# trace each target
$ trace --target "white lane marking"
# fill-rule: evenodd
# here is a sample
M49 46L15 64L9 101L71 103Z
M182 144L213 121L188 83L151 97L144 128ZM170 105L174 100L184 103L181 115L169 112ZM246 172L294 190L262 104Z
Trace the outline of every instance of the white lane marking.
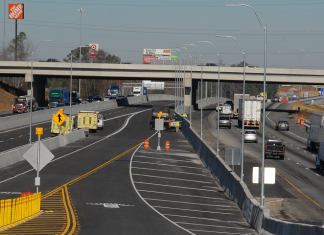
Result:
M304 153L307 153L305 150Z
M18 136L20 137L24 136L22 135Z
M204 220L208 220L226 223L241 223L245 224L248 222L242 221L243 222L237 221L228 221L216 219L205 218L197 217L185 216L179 215L165 214L163 215L169 216L173 216L186 218L199 219Z
M311 155L314 157L315 157L315 155Z
M157 186L167 187L178 188L184 189L195 190L202 191L215 192L219 192L216 190L210 190L206 189L192 188L188 187L178 186L169 185L159 184L144 182L134 181L135 183L142 184L147 184Z
M211 184L211 182L200 181L185 179L174 178L166 177L157 176L149 175L137 174L133 173L133 175L135 175L143 177L148 177L155 178L164 179L173 180L186 181L191 182L202 183Z
M195 234L186 229L179 225L174 222L170 219L165 216L153 207L143 198L137 189L133 180L132 175L132 162L136 152L138 151L143 144L143 142L133 153L131 157L130 162L129 173L132 185L137 194L142 200L145 203L157 213L167 220L181 229L182 229L187 232L191 234L195 235ZM147 139L149 139L153 137L158 132L155 132L152 136Z
M138 161L132 161L135 163L148 164L161 165L174 167L187 168L191 168L199 170L203 170L204 169L203 167L199 168L195 167L182 166L174 165L165 164L157 163L146 162Z
M175 223L182 224L194 225L203 226L207 226L211 227L224 228L237 229L242 230L240 229L245 229L240 227L235 227L221 226L213 225L199 224L191 223L181 222L177 222ZM217 233L216 231L215 233Z
M172 173L187 174L193 175L197 176L195 175L205 176L205 177L209 175L203 174L191 173L183 172L175 171L165 170L155 169L149 168L133 167L133 168L145 170L156 171L172 172Z
M309 170L309 168L304 168L307 170Z
M158 206L154 206L152 207L165 209L178 210L188 211L197 212L209 213L222 214L234 214L232 213L216 212L210 211L193 210L189 209L184 209L178 208L168 207Z
M299 149L299 147L296 148Z
M123 115L118 116L111 118L103 120L103 121L107 121L111 120L125 116L128 116L132 114L137 113L135 112L133 113L131 113Z
M124 124L118 130L111 134L95 142L84 147L69 153L60 157L53 159L50 163L54 162L55 161L59 160L65 157L78 152L89 147L98 143L117 134L123 130L128 125L129 121L136 113L135 113L126 119ZM9 178L2 181L0 181L0 184L10 180L34 170L35 169L31 169L26 171ZM139 113L151 110L152 109L146 109L144 110L136 112Z
M0 192L0 194L22 194L22 192Z
M300 163L296 163L298 165L302 165Z
M190 159L191 160L178 160L170 159L162 158L148 157L144 156L136 155L136 157L145 158L153 159L158 160L172 161L177 162L181 162L192 163L199 164L194 162Z
M9 139L13 139L15 138L11 138Z
M207 230L209 231L204 230L192 229L190 229L190 231L201 232L213 233L217 233L217 234L221 232L215 231L211 231ZM252 233L248 232L250 233L242 233L244 234L240 233L227 233L226 231L226 234L237 235L249 235Z
M160 199L144 198L147 200L161 201L175 203L179 203L190 204L194 205L207 206L220 207L231 208L229 209L219 209L222 210L231 210L236 209L235 207L231 206L220 205L208 204L196 203L190 202L178 201L166 200Z
M291 146L293 146L292 143Z

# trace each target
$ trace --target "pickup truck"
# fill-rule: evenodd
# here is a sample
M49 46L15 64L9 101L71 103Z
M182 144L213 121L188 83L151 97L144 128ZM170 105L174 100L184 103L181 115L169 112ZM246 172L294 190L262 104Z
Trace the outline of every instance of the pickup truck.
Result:
M48 60L41 60L38 62L61 62L59 60L51 58L46 59Z
M281 160L284 160L285 151L285 147L280 140L269 140L271 139L267 140L265 148L265 159L270 156L270 157L274 157L278 156Z

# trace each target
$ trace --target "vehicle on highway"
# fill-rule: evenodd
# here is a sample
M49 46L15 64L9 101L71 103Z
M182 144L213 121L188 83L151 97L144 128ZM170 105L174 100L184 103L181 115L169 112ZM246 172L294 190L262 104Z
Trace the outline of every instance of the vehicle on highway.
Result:
M269 157L278 157L282 160L284 160L285 151L285 147L280 140L272 140L270 139L266 141L265 152L265 158Z
M130 94L126 97L134 97L136 95L132 94Z
M33 112L38 106L38 103L37 103L35 98L30 96L18 96L20 97L16 97L13 101L13 104L12 109L13 113L20 113L21 111L30 110L30 107L32 101L32 108Z
M67 118L66 119L62 124L61 126L58 126L56 122L52 119L51 130L51 136L54 137L60 134L64 135L68 133L70 133L70 116L71 115L63 113L65 114L63 115ZM75 126L74 122L75 116L72 116L72 121L71 126L72 132ZM54 113L53 116L55 115Z
M97 117L98 113L97 111L79 111L78 114L77 128L80 129L85 128L89 128L89 132L90 131L96 132L98 128L98 124L97 126L98 121Z
M258 136L256 130L250 129L249 130L245 130L244 133L244 142L253 142L257 143L258 141Z
M45 110L45 107L38 107L38 109L37 107L35 111L40 111Z
M232 113L232 109L230 104L225 103L222 107L221 112L220 110L221 114L222 115L231 115Z
M93 102L99 102L103 101L103 100L102 96L97 95L97 97L96 95L93 99Z
M321 170L319 171L324 172L324 142L323 142L319 144L318 153L316 157L315 165L316 169Z
M258 66L254 65L247 65L246 68L258 68Z
M95 96L91 95L89 97L88 95L87 101L90 103L93 101L94 97Z
M324 128L320 128L323 126L324 122L324 113L311 113L311 118L309 134L307 141L307 149L311 150L315 150L318 149L319 145L320 142L324 142Z
M243 99L243 94L234 94L234 99L233 106L232 110L233 108L233 118L237 118L236 119L238 118L239 102L240 99ZM250 99L250 94L245 94L245 99Z
M243 113L243 99L239 99L239 106L238 125L240 128L241 126L242 128L243 122L245 127L255 128L259 129L260 128L261 118L261 106L262 102L261 100L253 99L245 99L244 110L244 116Z
M220 116L219 119L219 127L229 127L227 128L231 129L231 121L229 116Z
M116 99L125 99L127 97L124 95L119 95L119 97L118 95Z
M206 63L206 66L219 66L215 63Z
M30 113L29 112L29 110L21 110L23 111L19 111L18 114Z
M119 85L111 85L109 90L108 91L108 95L112 97L116 97L120 94Z
M142 87L135 87L134 86L133 91L134 96L138 96L142 95Z
M61 62L59 60L52 58L48 58L48 59L44 61L45 60L41 60L38 62Z
M272 100L272 102L280 102L280 98L278 97L274 97Z
M222 109L223 104L221 102L220 104L216 106L216 112L223 110Z
M110 99L110 95L109 97L108 95L104 97L104 101L109 101Z
M99 129L103 130L104 128L104 119L103 114L98 113L97 117L98 115L98 123L97 121L98 129Z
M62 107L67 106L63 103L58 103L58 105L57 103L55 107Z
M289 131L289 125L288 121L285 121L279 120L276 125L276 130L284 130Z
M57 107L57 104L60 103L64 103L65 105L69 105L70 100L70 96L69 91L67 88L58 88L56 89L51 89L49 93L49 102L48 106L51 108L53 108Z

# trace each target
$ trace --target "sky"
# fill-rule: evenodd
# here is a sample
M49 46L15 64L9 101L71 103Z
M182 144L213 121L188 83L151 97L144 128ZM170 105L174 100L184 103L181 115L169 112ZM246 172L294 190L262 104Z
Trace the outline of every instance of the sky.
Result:
M250 64L256 65L260 67L264 67L264 48L265 32L252 9L248 7L229 7L225 5L238 3L250 5L257 13L262 25L267 25L267 67L284 68L323 69L324 47L323 49L324 35L323 23L324 19L324 0L251 0L242 2L235 0L128 0L24 0L18 1L0 0L0 46L8 44L15 35L15 20L8 19L8 3L25 3L25 18L18 21L18 32L25 32L29 41L36 46L41 40L53 40L53 42L43 42L39 44L35 53L37 60L45 60L49 58L55 58L61 61L75 48L80 46L80 38L82 46L92 43L98 43L100 48L120 57L123 62L130 62L134 64L143 64L143 48L158 49L173 49L189 44L195 44L206 62L217 62L218 58L212 46L206 43L197 43L197 41L209 41L214 45L224 63L228 66L243 61L243 56L235 41L230 38L218 38L214 35L225 35L235 37L246 54L246 61ZM191 46L186 46L192 57L199 57L197 49ZM181 49L183 58L189 59L189 55L185 49ZM86 11L82 14L76 10L81 8Z

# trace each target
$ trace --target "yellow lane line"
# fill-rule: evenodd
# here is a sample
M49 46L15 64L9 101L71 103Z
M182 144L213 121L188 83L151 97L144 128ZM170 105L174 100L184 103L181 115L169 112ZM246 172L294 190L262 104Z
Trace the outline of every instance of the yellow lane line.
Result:
M63 190L64 189L60 189L62 190L63 200L64 205L67 217L67 224L64 231L60 234L64 234L69 230L70 226L70 217L68 208L66 203L65 194Z
M210 124L213 128L215 128L211 122L210 119L211 114L215 112L217 111L213 111L213 112L212 111L208 117L208 120Z
M69 234L70 235L74 233L75 232L76 224L76 218L72 207L70 202L69 195L66 184L64 188L65 188L66 195L66 199L68 203L68 206L70 210L72 218L72 228ZM62 234L66 234L64 233L66 232L62 233Z
M313 200L299 189L293 184L289 181L283 176L277 172L275 173L278 175L293 187L300 193L316 205L322 209L324 209L324 207L323 207ZM211 122L210 119L210 117L213 112L212 111L208 117L209 122L212 127L214 128L214 127ZM266 165L266 164L264 165L268 167L270 167ZM215 110L214 112L216 112Z

